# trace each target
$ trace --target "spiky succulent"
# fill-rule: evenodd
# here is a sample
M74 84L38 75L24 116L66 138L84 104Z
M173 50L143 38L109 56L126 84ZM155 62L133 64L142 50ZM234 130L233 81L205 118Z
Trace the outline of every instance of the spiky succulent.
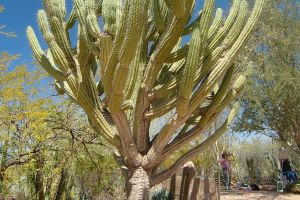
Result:
M174 152L190 142L207 129L225 107L229 105L239 93L245 81L245 75L236 76L237 66L233 61L249 37L258 19L265 0L257 0L249 17L248 13L250 9L246 0L234 0L227 19L223 21L222 8L215 9L215 0L205 0L202 10L194 20L192 16L195 12L195 0L99 0L73 0L73 9L67 18L65 0L44 0L45 10L38 11L38 22L42 33L49 47L45 52L40 46L32 28L28 26L27 33L31 47L36 58L44 69L55 79L56 88L59 94L66 94L84 109L90 121L92 127L112 145L117 148L121 156L122 164L128 168L128 177L135 177L135 169L142 169L146 171L151 185L159 182L174 173L174 169L217 139L225 131L232 120L237 108L234 107L228 118L216 132L201 144L190 151L173 164L171 168L159 173L156 171L161 162ZM175 112L161 130L151 137L149 131L152 120L162 117L171 111ZM74 38L70 30L77 24L77 44L73 44ZM185 35L189 39L188 43L184 40Z

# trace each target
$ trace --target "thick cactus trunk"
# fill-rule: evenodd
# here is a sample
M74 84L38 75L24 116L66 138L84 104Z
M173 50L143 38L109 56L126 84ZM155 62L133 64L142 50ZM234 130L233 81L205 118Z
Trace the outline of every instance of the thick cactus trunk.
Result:
M132 175L128 181L128 200L147 200L149 199L150 187L150 179L149 174L141 167L134 170Z

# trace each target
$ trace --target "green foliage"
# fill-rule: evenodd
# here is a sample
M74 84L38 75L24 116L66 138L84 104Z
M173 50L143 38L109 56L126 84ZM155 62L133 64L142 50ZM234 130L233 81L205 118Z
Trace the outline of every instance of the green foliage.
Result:
M91 197L95 197L103 195L110 195L109 198L115 198L112 194L116 189L121 196L123 192L123 182L116 164L108 149L103 149L101 140L98 135L92 132L89 126L86 118L82 116L82 111L72 103L61 99L56 99L55 102L50 98L46 97L52 92L41 87L41 81L45 82L43 74L38 70L29 71L26 66L21 65L14 68L10 65L18 56L11 56L6 53L1 53L0 60L0 157L0 194L5 195L22 195L21 199L44 199L44 198L61 200L69 196L73 198L79 198L81 192L86 192ZM60 103L59 108L54 102Z
M124 191L124 181L120 170L111 153L104 148L96 145L88 145L90 146L78 153L75 163L75 178L76 186L81 188L81 192L88 194L92 197L98 197L96 196L106 195L108 199L118 199L117 195L123 195L119 193Z
M269 8L262 17L261 24L257 30L249 45L247 60L252 60L255 64L255 71L243 95L242 102L243 112L236 126L237 131L245 131L261 133L282 141L299 152L300 144L300 134L299 130L300 124L300 95L299 46L300 42L299 37L300 22L299 13L299 1L281 1L269 2Z

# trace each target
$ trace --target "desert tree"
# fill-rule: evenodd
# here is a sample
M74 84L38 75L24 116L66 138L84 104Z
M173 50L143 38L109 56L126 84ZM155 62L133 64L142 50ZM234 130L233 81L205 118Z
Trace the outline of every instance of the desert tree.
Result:
M33 53L42 66L55 80L56 88L59 94L66 94L85 111L94 130L116 149L116 155L127 179L128 199L147 199L150 187L170 177L176 169L198 153L211 146L226 130L238 110L235 104L228 116L214 134L179 158L167 169L160 171L159 167L161 163L177 150L188 144L204 132L217 117L237 96L251 70L246 70L240 75L235 74L240 65L234 62L236 57L250 35L256 24L263 8L264 0L257 0L250 14L250 8L246 0L234 0L228 16L223 21L222 8L215 9L215 0L205 0L202 11L193 20L192 15L196 13L194 0L159 1L137 0L128 1L108 0L99 1L89 0L74 0L71 13L67 16L65 0L44 0L44 10L38 11L38 24L49 48L45 52L41 47L32 28L27 27L27 34ZM173 113L159 131L151 135L149 131L155 119L160 119L171 112ZM72 26L77 25L77 43L73 44ZM183 38L189 38L187 44Z
M300 83L299 46L300 42L299 38L300 18L299 10L300 6L299 2L292 0L282 0L278 1L268 1L268 11L264 13L261 18L261 24L253 36L248 45L249 49L247 60L252 60L256 67L252 76L241 98L242 106L242 114L236 124L235 129L242 132L253 132L266 135L281 142L292 149L300 155L300 108L299 104L300 98Z

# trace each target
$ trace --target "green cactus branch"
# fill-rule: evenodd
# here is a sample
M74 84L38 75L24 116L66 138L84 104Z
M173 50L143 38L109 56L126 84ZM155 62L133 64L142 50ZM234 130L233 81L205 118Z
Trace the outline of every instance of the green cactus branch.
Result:
M216 141L227 131L229 126L233 120L238 111L239 104L237 103L236 103L230 112L227 119L223 123L215 132L204 141L187 152L183 155L166 170L163 171L155 175L152 180L151 185L156 185L156 184L161 182L175 173L176 169L177 169L182 166L188 161L199 153L202 152L207 149Z
M195 0L132 0L73 0L73 7L69 14L66 9L65 0L44 0L44 10L38 11L38 23L42 34L49 48L47 53L42 49L32 28L27 27L27 36L34 55L39 63L55 79L55 88L59 95L66 95L83 108L89 119L92 128L112 145L116 147L123 159L123 163L133 175L136 168L145 169L150 178L155 176L153 183L165 176L169 176L186 159L210 145L210 141L216 140L220 134L226 130L231 118L224 122L219 131L204 143L175 163L171 169L161 174L153 175L161 162L174 152L195 139L205 130L236 97L241 91L250 70L241 75L237 76L239 64L235 63L235 59L256 25L263 8L264 0L256 0L255 5L251 10L246 0L233 0L228 16L224 19L222 8L215 9L215 0L205 0L201 11L195 9ZM149 135L153 120L168 117L168 122L154 135ZM70 33L77 27L77 44L72 44ZM194 13L198 13L195 19L191 20ZM182 42L184 37L188 38L188 42Z

